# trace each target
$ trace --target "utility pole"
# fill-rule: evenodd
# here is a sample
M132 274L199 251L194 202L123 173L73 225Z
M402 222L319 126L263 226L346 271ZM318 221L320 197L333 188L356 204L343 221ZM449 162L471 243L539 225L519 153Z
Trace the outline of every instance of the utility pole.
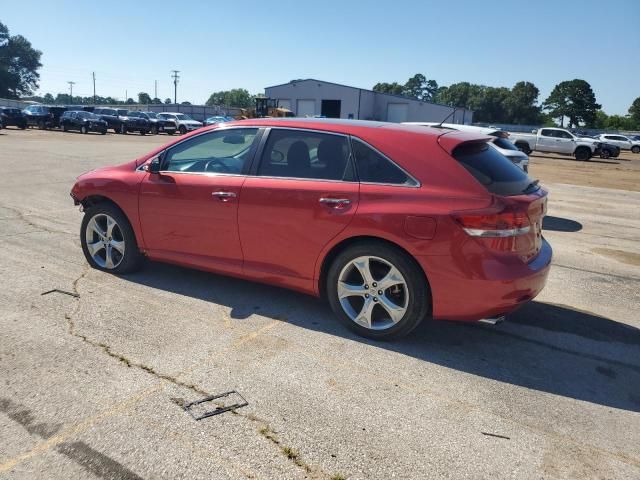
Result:
M93 95L94 105L96 105L96 88L95 83L96 79L95 76L95 72L92 72L93 82Z
M77 82L71 81L66 82L69 84L70 88L70 103L73 103L73 85Z
M128 92L129 91L125 90L125 98L124 102L126 105L128 98Z
M158 98L157 93L157 80L155 80L154 83L154 98Z
M174 104L177 104L177 86L179 78L180 78L178 74L180 72L177 70L172 70L173 74L172 76L174 85Z

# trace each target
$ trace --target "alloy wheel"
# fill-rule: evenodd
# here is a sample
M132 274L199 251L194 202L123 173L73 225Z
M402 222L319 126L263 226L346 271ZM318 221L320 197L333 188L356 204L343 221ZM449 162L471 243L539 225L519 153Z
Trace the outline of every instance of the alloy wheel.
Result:
M114 269L122 262L125 252L125 243L123 233L120 227L117 223L111 216L104 213L98 213L91 218L87 224L85 232L86 245L89 253L96 264L105 269Z
M404 316L407 310L409 302L409 290L405 278L395 266L386 260L373 256L361 256L352 260L344 266L339 275L336 287L340 304L343 310L352 321L365 328L375 330L382 330L390 328L399 322Z

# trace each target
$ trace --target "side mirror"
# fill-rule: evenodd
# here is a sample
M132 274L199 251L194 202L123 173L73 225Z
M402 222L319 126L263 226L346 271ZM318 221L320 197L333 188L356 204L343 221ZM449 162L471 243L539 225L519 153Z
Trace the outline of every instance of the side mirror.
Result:
M160 172L161 162L161 155L152 159L147 168L147 171L151 174L157 174Z

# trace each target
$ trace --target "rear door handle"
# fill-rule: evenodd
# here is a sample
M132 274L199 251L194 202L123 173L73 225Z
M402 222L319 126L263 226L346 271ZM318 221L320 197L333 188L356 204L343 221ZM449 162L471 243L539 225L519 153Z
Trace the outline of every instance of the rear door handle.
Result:
M223 201L227 201L232 198L234 198L237 196L235 192L223 191L215 191L217 192L212 192L212 196L216 197L221 200Z
M347 207L351 202L351 200L347 198L331 198L323 197L319 199L320 204L321 203L337 209Z

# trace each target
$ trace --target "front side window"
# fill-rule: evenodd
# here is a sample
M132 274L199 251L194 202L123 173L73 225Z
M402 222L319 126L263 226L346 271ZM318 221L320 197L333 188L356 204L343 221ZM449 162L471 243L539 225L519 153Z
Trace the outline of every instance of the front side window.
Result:
M262 176L349 181L354 179L353 172L349 158L349 145L347 137L343 136L299 130L273 129L270 133L262 155L257 174Z
M555 132L556 131L546 129L542 129L540 133L541 136L549 137L553 137Z
M258 133L258 128L237 129L221 130L196 136L175 146L168 150L163 161L163 170L169 171L197 173L242 174L249 158Z
M361 141L353 139L352 144L358 177L361 182L386 184L416 186L417 182L406 174L404 171L380 153Z

